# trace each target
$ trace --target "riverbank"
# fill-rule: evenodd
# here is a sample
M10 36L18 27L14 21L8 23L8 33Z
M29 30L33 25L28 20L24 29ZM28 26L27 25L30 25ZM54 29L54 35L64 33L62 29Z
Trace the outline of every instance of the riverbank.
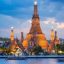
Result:
M16 60L29 59L42 58L64 58L64 55L44 55L42 56L0 56L0 59L5 59Z

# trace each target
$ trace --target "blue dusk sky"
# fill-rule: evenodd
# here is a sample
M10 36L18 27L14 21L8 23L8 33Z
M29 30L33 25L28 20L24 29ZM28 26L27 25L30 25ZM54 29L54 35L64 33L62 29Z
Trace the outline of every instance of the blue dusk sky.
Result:
M0 0L0 37L10 37L10 32L12 25L14 27L15 37L21 38L20 37L20 32L24 32L24 36L27 36L25 35L29 32L31 25L33 13L33 10L34 6L33 8L34 2L34 0ZM50 31L53 27L54 30L57 30L58 34L59 39L60 38L64 38L64 0L38 0L38 11L40 19L40 24L42 31L45 35L47 39L50 39Z

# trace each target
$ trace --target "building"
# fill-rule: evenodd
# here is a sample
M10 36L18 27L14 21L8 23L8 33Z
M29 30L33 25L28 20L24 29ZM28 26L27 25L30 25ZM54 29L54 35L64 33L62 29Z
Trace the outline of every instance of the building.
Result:
M57 31L55 31L52 29L50 33L50 43L48 49L49 54L50 53L54 50L56 45L61 43L60 42L60 41L57 34Z
M24 39L23 34L23 32L21 32L21 43L22 43Z
M50 33L50 38L51 42L53 42L55 37L55 33L53 29L52 29Z
M11 41L14 41L14 32L13 27L11 27L11 31L10 38Z
M54 41L55 45L60 44L60 41L57 34L57 31L55 31L55 36Z
M47 49L48 47L48 41L46 39L45 35L42 31L40 25L40 20L38 12L37 0L34 0L34 13L32 19L32 25L30 30L23 42L24 43L22 43L25 48L28 48L30 46L31 48L31 44L33 47L33 45L37 45L41 46L42 49Z
M11 27L11 31L10 38L11 44L9 48L11 49L9 49L12 54L14 54L15 53L17 48L19 48L17 44L16 39L14 37L14 32L13 27Z
M51 53L54 47L54 44L55 32L53 29L51 29L50 34L50 43L48 49L48 53Z

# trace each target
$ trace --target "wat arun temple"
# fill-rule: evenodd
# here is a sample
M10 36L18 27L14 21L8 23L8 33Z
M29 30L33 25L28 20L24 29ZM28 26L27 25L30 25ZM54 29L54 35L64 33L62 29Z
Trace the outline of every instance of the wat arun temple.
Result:
M14 29L12 26L11 29L10 38L4 39L6 38L0 38L1 42L3 40L4 41L5 39L5 43L3 43L3 44L0 48L1 49L0 52L4 55L13 55L18 56L25 55L23 56L28 55L44 55L48 54L46 55L50 54L54 54L52 55L57 54L64 54L64 40L60 40L62 39L58 38L58 34L56 30L52 29L50 31L50 40L47 40L44 33L43 34L43 30L41 30L40 22L40 18L38 12L38 7L37 0L34 0L34 9L32 19L31 27L29 32L27 34L25 39L23 36L23 32L20 33L21 35L20 34L21 38L19 39L16 37L15 39L14 34Z
M38 13L38 9L37 0L35 0L34 3L34 12L32 17L32 21L30 30L23 42L22 45L23 43L24 48L28 48L29 46L33 46L32 47L36 45L39 45L41 48L46 50L47 48L48 50L48 41L46 39L45 35L42 31L40 25L40 18Z
M60 46L60 41L57 34L57 31L54 31L54 29L51 29L50 36L50 40L47 40L44 33L42 31L40 25L40 18L38 12L38 7L37 0L34 0L34 12L32 17L32 21L30 30L26 36L25 40L23 37L23 32L21 32L21 40L18 40L18 38L15 39L14 36L14 31L12 26L11 31L10 37L11 43L11 44L9 48L9 51L13 54L15 54L16 50L19 49L23 52L22 53L26 54L25 53L30 55L34 55L35 54L36 56L36 52L38 55L38 53L43 52L50 54L52 53L56 53L57 54L59 50L58 51L57 46ZM21 53L20 51L19 52Z
M10 36L10 39L12 43L10 47L12 53L12 50L14 53L15 49L15 48L19 48L24 52L25 51L29 53L31 56L33 54L35 49L39 50L39 52L42 50L44 50L44 52L48 52L49 54L55 51L56 53L57 51L55 48L56 46L60 44L59 37L58 39L57 31L54 31L54 29L51 29L50 36L50 41L47 40L44 33L42 31L40 25L40 18L38 13L38 9L37 0L34 0L34 12L32 17L32 21L30 30L26 36L25 40L23 37L23 32L21 32L21 40L19 44L18 42L20 41L16 39L14 39L14 33L13 28L12 28ZM37 48L38 47L40 48ZM37 53L38 53L38 52L37 51Z

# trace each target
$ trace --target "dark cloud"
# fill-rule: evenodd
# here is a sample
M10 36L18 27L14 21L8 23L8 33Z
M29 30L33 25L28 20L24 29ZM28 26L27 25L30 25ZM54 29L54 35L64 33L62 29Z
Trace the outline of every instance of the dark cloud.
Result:
M8 15L16 18L23 18L24 19L31 18L33 13L33 4L34 0L0 0L0 14ZM64 11L63 7L64 5L64 4L61 3L64 1L64 0L38 0L38 6L39 12L41 19L44 17L57 17L58 20L59 17L61 18L62 16L63 19L63 14L61 17L59 15L58 17L58 13L62 13L61 14L63 13L62 10ZM62 19L60 19L60 20L61 20Z
M64 0L49 0L55 2L64 3Z

